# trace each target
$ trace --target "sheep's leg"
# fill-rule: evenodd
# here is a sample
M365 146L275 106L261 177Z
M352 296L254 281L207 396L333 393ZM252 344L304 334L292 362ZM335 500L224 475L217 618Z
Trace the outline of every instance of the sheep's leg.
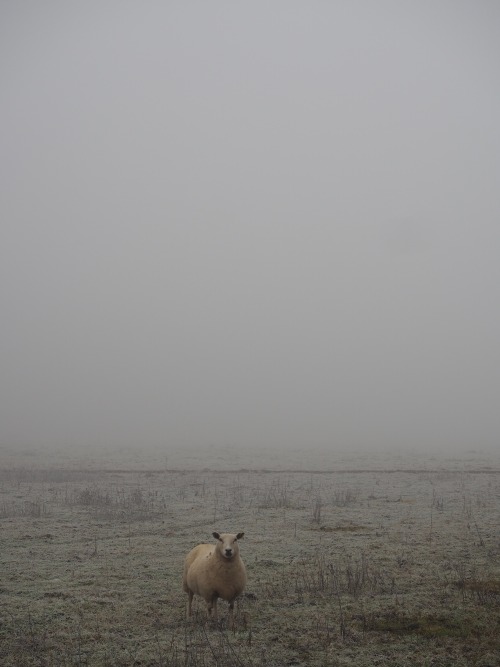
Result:
M186 610L186 616L188 620L191 617L192 613L192 605L193 597L194 595L192 591L188 591L188 598Z
M217 619L217 596L215 596L212 600L210 606L210 610L212 614L212 618L213 618L215 622Z
M234 628L234 600L233 600L229 602L229 627L232 631Z

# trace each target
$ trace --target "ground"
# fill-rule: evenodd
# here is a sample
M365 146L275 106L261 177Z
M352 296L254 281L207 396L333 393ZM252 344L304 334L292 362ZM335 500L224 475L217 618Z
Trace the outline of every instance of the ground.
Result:
M129 666L282 665L389 666L412 665L497 667L500 663L500 468L498 455L465 454L453 458L400 455L340 455L326 452L248 453L213 447L201 457L195 450L144 452L132 450L109 454L0 450L0 664L6 666ZM211 532L246 532L239 548L248 570L248 586L237 606L235 632L227 630L227 604L219 601L220 623L206 623L204 602L195 597L195 616L189 623L185 617L186 596L181 586L183 557L197 542L212 541Z

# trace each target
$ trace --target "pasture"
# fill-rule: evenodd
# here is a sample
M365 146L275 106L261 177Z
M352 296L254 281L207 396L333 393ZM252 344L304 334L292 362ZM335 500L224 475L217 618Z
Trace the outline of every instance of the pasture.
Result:
M245 460L216 452L202 463L195 453L144 460L141 456L85 460L2 452L0 476L0 662L4 667L205 666L390 666L411 665L499 667L500 660L500 473L497 462L469 459L447 461L360 457L357 461L296 454L285 460ZM235 631L227 626L227 603L219 601L219 623L206 623L205 602L195 596L193 621L185 621L186 595L182 590L183 556L199 542L213 542L212 531L246 533L239 547L249 575L246 593L235 605Z

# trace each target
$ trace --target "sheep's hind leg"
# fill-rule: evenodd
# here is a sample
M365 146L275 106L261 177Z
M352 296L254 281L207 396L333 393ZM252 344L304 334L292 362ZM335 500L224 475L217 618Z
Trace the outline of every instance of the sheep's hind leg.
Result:
M188 591L188 598L186 608L186 617L188 621L191 616L192 616L192 605L193 597L194 595L192 591Z

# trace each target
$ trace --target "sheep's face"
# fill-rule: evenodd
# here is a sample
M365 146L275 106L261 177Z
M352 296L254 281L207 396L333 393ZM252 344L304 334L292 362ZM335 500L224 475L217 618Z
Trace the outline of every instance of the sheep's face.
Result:
M239 552L238 540L243 537L244 533L230 534L225 533L221 534L214 532L213 535L217 540L217 549L222 556L228 560L232 560Z

